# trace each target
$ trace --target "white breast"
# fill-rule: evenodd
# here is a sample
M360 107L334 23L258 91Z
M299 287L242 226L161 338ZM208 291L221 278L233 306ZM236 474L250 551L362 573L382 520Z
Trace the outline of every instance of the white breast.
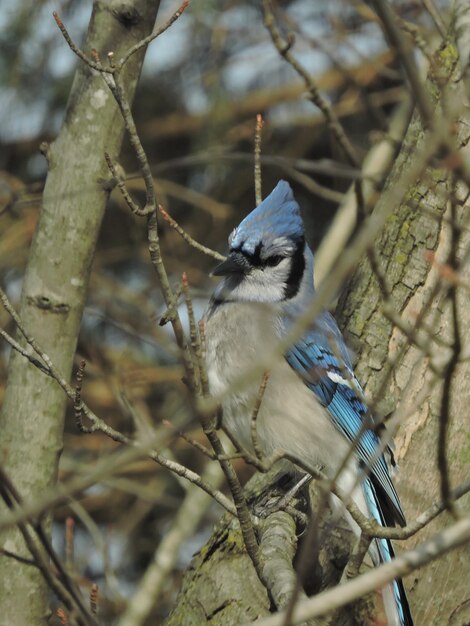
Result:
M259 443L267 456L280 449L313 468L322 467L330 476L347 452L348 444L331 422L324 408L284 358L280 357L270 368L270 375L257 420L257 431ZM206 320L207 364L211 394L216 396L228 390L231 384L245 374L264 356L269 355L279 340L276 330L275 311L269 305L250 303L227 303L216 308ZM243 390L230 395L223 402L223 425L244 449L252 450L251 418L262 377L247 384Z

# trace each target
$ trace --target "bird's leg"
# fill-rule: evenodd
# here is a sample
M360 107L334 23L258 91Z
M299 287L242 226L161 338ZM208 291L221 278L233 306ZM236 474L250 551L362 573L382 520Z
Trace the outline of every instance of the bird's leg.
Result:
M305 486L312 480L312 476L309 474L304 474L299 481L290 488L278 502L278 506L279 510L286 508L292 501L299 491Z
M309 474L305 474L291 486L285 491L288 484L292 483L292 475L284 474L262 499L257 501L253 508L255 514L260 517L265 518L277 511L294 509L299 513L299 507L295 505L294 501L301 490L309 483L312 478ZM287 476L289 481L286 485L285 480Z

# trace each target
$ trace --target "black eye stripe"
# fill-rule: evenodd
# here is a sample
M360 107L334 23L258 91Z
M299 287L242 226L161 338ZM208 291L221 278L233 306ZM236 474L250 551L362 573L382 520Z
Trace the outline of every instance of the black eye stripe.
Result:
M243 249L244 241L236 248L231 248L231 252L238 252L242 254L253 267L261 267L265 262L261 260L261 251L264 245L260 242L258 243L253 253L250 253Z
M284 290L284 298L289 299L293 297L298 293L305 269L305 260L304 256L305 240L303 237L298 241L296 249L292 257L290 272L289 276L288 276Z
M278 265L287 256L281 255L273 255L265 259L261 259L258 249L252 254L248 253L240 248L232 249L231 253L232 252L238 252L245 257L252 267L267 267L265 266L273 267Z
M256 268L271 267L275 267L284 259L292 255L272 255L263 259L261 257L261 252L263 248L263 243L259 241L253 253L251 253L243 249L245 242L243 242L238 246L230 250L231 253L235 252L243 255L251 266ZM298 274L303 272L299 266L302 262L303 258L304 238L300 236L296 243L296 248L293 257L295 258L300 247L302 255L302 261L297 257L296 271L290 273L292 274L289 278L287 283L291 282L291 287L288 286L288 290L293 290L292 283L296 281Z
M267 258L264 263L267 266L274 267L278 265L286 257L281 255L274 255Z

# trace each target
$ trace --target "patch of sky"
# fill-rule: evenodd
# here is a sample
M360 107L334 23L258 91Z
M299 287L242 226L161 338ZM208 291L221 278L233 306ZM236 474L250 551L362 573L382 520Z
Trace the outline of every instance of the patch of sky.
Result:
M125 552L128 544L121 533L113 532L108 526L98 525L97 529L101 536L98 546L88 531L80 523L76 523L74 529L74 569L97 582L104 597L108 594L130 597L136 586L128 583L126 575L119 582L114 579L113 571L124 563L128 563ZM65 556L65 523L55 522L53 526L52 535L52 545L61 557ZM106 567L111 569L112 580L106 580Z
M218 19L218 25L232 31L235 30L246 32L248 24L254 24L259 21L260 15L258 7L254 6L234 6L221 13Z
M155 80L155 74L175 72L175 81L180 84L183 91L183 103L190 114L205 112L211 105L211 96L204 82L204 74L210 66L212 39L218 28L223 33L222 72L221 81L227 92L241 98L250 90L261 86L279 87L296 79L294 72L279 56L263 26L259 8L250 4L229 7L223 10L211 0L201 0L200 4L194 4L159 38L148 46L143 69L144 78ZM0 138L7 141L35 136L45 127L54 132L58 130L64 114L50 114L48 104L51 82L71 75L78 62L77 58L68 47L52 18L53 9L60 12L74 41L82 46L92 6L90 2L78 1L62 7L58 0L48 0L39 6L32 3L31 8L34 13L34 26L27 35L27 44L21 41L20 62L29 68L37 67L35 89L31 89L29 100L14 88L4 88L0 93L0 112L3 122L0 131ZM285 11L294 26L301 30L292 49L297 59L315 76L331 67L328 52L347 65L352 65L383 50L384 46L383 36L375 24L366 23L350 33L339 46L334 32L333 19L339 15L354 18L354 8L336 0L325 3L314 3L304 0L295 0ZM0 25L6 27L20 10L17 5L6 0L0 0ZM175 9L174 2L167 1L160 8L157 26L164 23ZM30 166L36 170L38 162ZM26 6L21 2L21 12Z
M282 126L288 126L292 124L293 118L307 116L312 117L315 113L315 107L306 99L297 99L299 100L276 104L270 108L269 117L270 123L279 127Z
M143 67L143 76L148 77L162 70L169 71L179 66L189 54L189 49L191 42L191 23L187 12L179 19L163 34L148 46ZM166 20L161 18L165 15L160 10L159 14L161 16L157 22L157 27Z
M28 175L30 179L35 180L40 179L46 176L47 172L47 163L46 159L43 154L35 153L28 159L27 164L27 169Z
M6 271L3 277L4 290L10 301L16 306L20 299L23 282L23 275L19 273L17 269L8 271Z
M267 82L267 77L272 77L279 68L279 63L277 54L265 40L264 42L249 47L234 54L230 61L224 69L224 81L229 91L234 92L243 93L249 90L253 85L261 80L265 83Z
M4 87L0 92L0 118L2 121L0 128L0 138L4 141L12 141L23 137L34 136L40 132L47 110L47 102L44 100L38 100L31 103L24 100L21 94L17 92L14 88Z
M382 34L375 24L371 23L367 23L362 26L361 30L356 31L350 34L348 40L350 44L349 50L355 49L357 51L358 55L355 60L357 62L362 59L370 57L380 53L385 48L385 42Z
M48 120L48 98L50 94L50 79L59 79L69 75L77 63L77 59L64 40L52 16L54 9L61 13L61 5L56 1L48 1L40 3L16 3L0 0L0 29L5 33L9 26L14 25L19 20L28 18L34 22L34 27L27 27L15 53L14 66L19 74L30 76L27 89L13 76L12 87L4 86L0 93L0 114L3 122L0 131L0 137L5 141L24 139L39 134ZM73 39L80 45L90 18L92 5L88 2L75 2L62 16Z
M194 115L201 113L207 110L210 104L210 99L201 82L201 75L194 76L194 69L188 65L188 66L181 68L181 80L184 87L184 103L188 112Z
M205 297L196 297L192 299L195 319L200 321L208 305L208 299ZM189 334L189 318L186 305L181 303L178 307L178 313L184 330L187 336ZM163 329L170 337L174 337L171 324L166 324ZM165 312L166 308L161 308L161 315Z

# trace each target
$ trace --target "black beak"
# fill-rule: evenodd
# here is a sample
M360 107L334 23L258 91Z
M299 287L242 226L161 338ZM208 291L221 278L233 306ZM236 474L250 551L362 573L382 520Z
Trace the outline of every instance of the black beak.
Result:
M231 274L245 274L249 272L251 268L250 264L244 255L239 252L232 252L223 262L216 266L211 273L215 276L223 276Z

